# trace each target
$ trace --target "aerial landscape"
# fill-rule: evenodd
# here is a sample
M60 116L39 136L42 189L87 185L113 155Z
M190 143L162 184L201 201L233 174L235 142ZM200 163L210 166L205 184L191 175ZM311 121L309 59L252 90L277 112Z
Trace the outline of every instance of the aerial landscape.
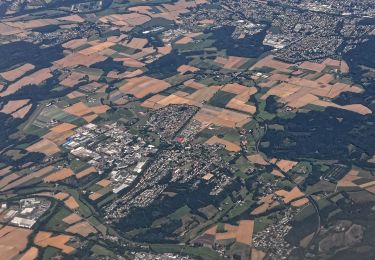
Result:
M200 260L233 259L237 260L320 259L375 259L375 0L0 0L0 259L123 259Z

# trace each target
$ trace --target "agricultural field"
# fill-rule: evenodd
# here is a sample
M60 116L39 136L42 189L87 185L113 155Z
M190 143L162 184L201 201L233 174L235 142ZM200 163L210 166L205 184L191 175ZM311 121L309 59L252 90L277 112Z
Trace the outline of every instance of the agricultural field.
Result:
M362 4L357 3L354 13L329 4L318 7L311 1L283 1L249 1L211 0L89 1L6 1L0 4L0 120L3 124L0 134L0 250L4 259L159 259L335 259L374 258L375 158L373 79L374 73L373 36L364 37L374 30L370 13L361 13ZM310 38L310 33L321 42L307 52L296 48ZM331 47L338 43L337 51L319 55L322 41ZM318 24L338 30L326 34ZM281 28L284 19L294 25ZM352 34L363 35L358 39L352 40ZM333 19L339 19L341 23L331 24Z

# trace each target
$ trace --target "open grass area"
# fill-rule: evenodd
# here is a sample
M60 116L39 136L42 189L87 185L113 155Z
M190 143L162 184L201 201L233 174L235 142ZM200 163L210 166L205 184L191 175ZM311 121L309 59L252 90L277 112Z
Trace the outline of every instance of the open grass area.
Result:
M168 216L168 218L173 219L171 220L179 219L185 215L190 213L190 208L186 205L178 209L173 213Z
M53 231L64 231L69 225L62 221L62 219L66 217L72 213L71 211L64 206L62 205L60 205L57 209L56 213L54 213L45 226L45 229Z
M59 249L52 247L49 246L44 249L42 259L45 260L49 260L54 258L60 251Z
M216 92L214 96L210 99L208 103L213 106L214 106L218 107L223 108L227 105L230 100L236 96L235 94L218 90L220 91Z
M181 245L165 244L156 244L150 246L151 250L157 253L176 253L197 257L197 259L208 260L213 260L222 259L219 254L211 249L203 247L193 247Z
M96 244L89 250L97 256L106 257L113 257L116 255L113 252L105 248L104 247L97 244Z

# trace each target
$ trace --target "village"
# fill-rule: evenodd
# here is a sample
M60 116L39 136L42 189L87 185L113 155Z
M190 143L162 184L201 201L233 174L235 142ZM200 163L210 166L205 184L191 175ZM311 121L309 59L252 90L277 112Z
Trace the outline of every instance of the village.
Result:
M356 62L358 48L372 42L374 9L368 1L359 2L326 0L319 4L314 1L219 1L197 0L115 1L74 1L56 6L43 1L6 1L0 4L6 12L0 23L0 49L5 57L0 66L0 115L5 127L1 132L0 153L0 245L7 259L71 258L84 259L256 259L328 259L337 254L370 254L374 244L369 227L372 223L375 183L372 171L375 161L372 135L374 103L367 85L356 79L361 68L366 72L365 81L372 77L370 65Z

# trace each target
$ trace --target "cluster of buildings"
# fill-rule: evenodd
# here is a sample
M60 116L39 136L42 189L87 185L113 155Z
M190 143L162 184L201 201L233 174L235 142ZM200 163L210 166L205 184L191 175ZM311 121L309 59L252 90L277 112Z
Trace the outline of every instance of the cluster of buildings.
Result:
M222 148L217 146L199 145L192 145L182 148L176 144L171 144L167 149L159 150L157 154L148 163L148 167L143 171L142 176L136 184L122 196L109 205L104 208L106 215L106 219L110 222L116 222L132 213L135 210L144 208L149 206L158 199L163 192L168 190L168 186L175 186L179 184L189 184L191 191L199 189L203 186L207 188L209 196L216 196L223 192L227 186L233 183L234 179L229 165L221 157L217 151Z
M189 260L193 259L187 256L183 256L175 254L169 253L160 254L156 254L141 252L137 252L133 255L135 260Z
M28 228L32 228L41 216L50 208L51 204L49 200L41 198L27 198L19 200L18 204L13 204L9 205L5 202L1 204L0 213L0 221L4 223L9 223L16 226L21 227Z
M11 15L19 12L23 10L29 10L41 8L45 6L46 6L46 1L42 0L26 0L28 1L20 0L6 0L0 2L0 7L4 10L6 15Z
M99 174L108 174L111 181L112 191L117 194L130 186L140 175L150 157L158 151L153 145L149 145L139 137L130 133L126 128L115 123L108 125L98 125L90 123L78 129L76 134L71 137L64 145L70 152L73 155L95 167Z
M319 2L310 0L298 1L283 1L279 0L267 1L257 1L243 0L239 1L229 0L221 0L219 8L199 8L185 17L185 21L190 23L185 27L190 28L192 22L197 25L201 20L209 20L217 26L231 26L236 28L232 37L241 39L246 36L250 36L266 30L266 36L262 44L275 47L276 56L291 63L307 60L317 60L329 57L335 57L341 49L345 52L367 37L375 28L372 22L363 22L364 20L375 17L375 9L369 0L361 2L355 1L340 1L328 0Z
M78 13L82 13L95 12L100 11L103 7L103 1L88 1L86 2L74 4L71 7L71 12Z
M183 126L198 112L199 108L194 106L186 105L170 105L165 107L164 107L150 113L149 121L148 119L147 124L150 131L157 132L162 138L167 140L169 139L173 139Z
M292 227L290 222L296 215L300 211L297 209L289 208L280 212L281 218L274 223L268 226L263 230L254 234L253 239L252 246L263 251L267 253L270 259L287 259L294 247L288 243L285 239L286 236Z
M56 46L77 38L86 38L94 36L99 34L102 29L101 27L94 23L89 22L85 22L76 25L75 27L66 29L62 29L51 32L41 32L33 31L30 35L26 36L21 36L24 40L32 42L36 44L46 43L50 46Z

